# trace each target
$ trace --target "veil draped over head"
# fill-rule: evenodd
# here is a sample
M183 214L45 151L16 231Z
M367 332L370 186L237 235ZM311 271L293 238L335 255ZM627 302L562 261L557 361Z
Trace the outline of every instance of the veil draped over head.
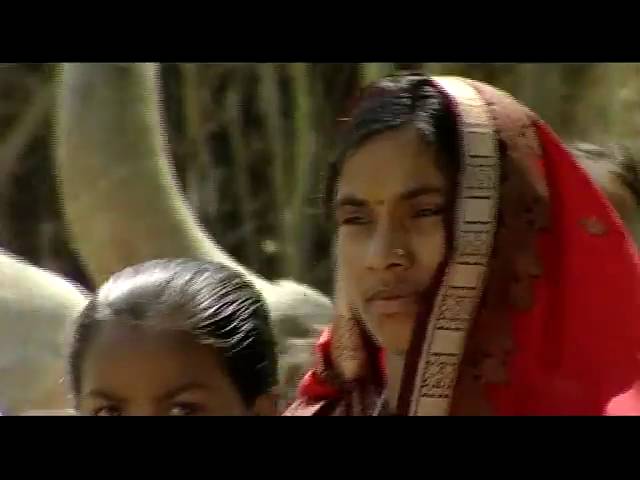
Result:
M637 251L615 211L554 133L536 115L507 94L483 83L460 78L432 78L433 85L445 96L456 116L461 153L452 250L430 313L417 321L407 356L397 412L406 415L591 415L640 413L640 274ZM338 283L335 321L318 340L318 365L303 378L298 398L285 415L373 415L385 380L381 352L349 312L348 299L341 297Z

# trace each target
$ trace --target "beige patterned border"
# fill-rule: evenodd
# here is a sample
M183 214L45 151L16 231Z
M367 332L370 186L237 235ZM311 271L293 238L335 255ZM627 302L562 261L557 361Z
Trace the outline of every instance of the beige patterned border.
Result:
M410 415L448 415L468 332L482 296L487 274L487 270L497 226L500 169L497 137L493 120L489 108L474 88L463 79L451 77L437 77L433 80L455 101L462 140L462 150L461 180L456 203L457 207L453 256L445 274L427 329L427 333L420 359L411 401Z

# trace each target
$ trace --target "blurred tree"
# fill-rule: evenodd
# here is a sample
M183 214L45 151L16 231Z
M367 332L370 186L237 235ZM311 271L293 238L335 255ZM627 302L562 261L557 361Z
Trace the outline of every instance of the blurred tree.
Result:
M492 83L521 99L544 118L562 137L596 143L624 142L638 153L640 121L640 64L453 64L445 63L405 64L235 64L168 64L161 67L168 150L174 160L176 176L200 222L233 257L267 278L288 277L311 284L327 293L331 292L331 230L320 204L324 168L333 151L339 131L337 119L344 116L348 102L363 84L397 70L420 70L439 75L462 75ZM27 64L0 64L0 245L41 266L45 266L92 287L69 243L58 203L49 138L51 122L47 122L52 90L50 66ZM91 213L97 215L109 206L97 203ZM100 178L87 175L88 181L97 189Z
M337 119L344 115L348 101L362 84L396 70L423 70L435 74L463 75L492 83L516 95L535 110L563 137L601 143L620 140L637 150L640 125L639 64L391 64L167 64L162 70L168 138L177 173L189 201L206 229L214 232L221 245L244 263L268 277L289 276L309 282L329 292L331 239L319 203L322 174L338 133ZM0 64L0 244L42 265L46 264L87 282L66 244L65 233L59 218L47 142L48 124L46 117L51 98L47 66Z

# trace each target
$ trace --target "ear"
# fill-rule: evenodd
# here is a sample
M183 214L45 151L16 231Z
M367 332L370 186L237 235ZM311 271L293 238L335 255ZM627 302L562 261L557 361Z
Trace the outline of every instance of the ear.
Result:
M266 393L259 396L256 400L253 407L253 414L257 416L277 416L281 413L278 411L279 395L274 391L270 391Z

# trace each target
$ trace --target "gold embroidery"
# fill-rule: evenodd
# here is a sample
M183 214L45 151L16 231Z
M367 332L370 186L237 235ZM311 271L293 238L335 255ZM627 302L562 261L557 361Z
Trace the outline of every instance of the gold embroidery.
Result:
M500 192L501 201L500 222L496 236L483 304L475 319L465 347L465 357L461 366L455 391L451 414L474 415L486 415L494 413L487 397L485 384L498 384L508 382L508 362L513 346L509 312L511 308L526 309L533 304L533 281L542 271L536 248L535 240L537 232L548 224L549 201L546 183L540 158L542 153L535 128L536 116L510 96L488 85L469 80L470 84L480 93L490 107L502 145Z
M499 176L498 148L492 120L487 106L477 92L462 79L444 78L436 81L456 103L462 144L461 175L462 181L456 203L458 210L455 221L453 255L438 294L428 327L416 379L420 383L413 393L410 413L416 415L445 415L449 413L458 370L463 355L466 337L471 325L471 321L482 296L484 280L495 231L498 201L497 180ZM476 238L476 251L483 252L475 255L471 264L466 263L473 237L462 235L474 231L481 233ZM464 300L452 286L467 289L467 296ZM452 315L465 314L457 319L446 318L449 311ZM478 224L483 226L483 231L477 230ZM452 308L459 304L461 308Z
M465 146L470 157L495 157L495 140L493 131L488 129L476 130L468 129L465 133ZM477 108L480 109L485 108L485 105L478 105Z
M494 168L490 166L471 166L465 174L464 183L466 188L477 189L491 189L496 187L497 183L496 173Z
M455 383L456 378L457 360L456 356L440 355L433 355L426 363L421 385L422 397L441 398L447 398Z
M437 328L450 329L463 329L469 321L473 313L474 305L474 298L464 290L457 293L452 291L444 300L441 307Z
M447 284L453 287L468 288L479 288L482 286L482 282L486 268L481 265L475 265L453 264L450 269L447 281Z
M494 219L495 215L496 202L492 199L480 198L465 198L461 200L461 210L463 214L464 222L477 223L486 223L490 222Z
M459 356L464 349L464 345L468 324L464 324L465 328L457 330L444 329L436 328L433 334L431 345L431 350L432 354L443 354Z
M491 247L491 240L489 232L461 232L459 239L460 245L460 251L461 255L470 256L487 256Z

